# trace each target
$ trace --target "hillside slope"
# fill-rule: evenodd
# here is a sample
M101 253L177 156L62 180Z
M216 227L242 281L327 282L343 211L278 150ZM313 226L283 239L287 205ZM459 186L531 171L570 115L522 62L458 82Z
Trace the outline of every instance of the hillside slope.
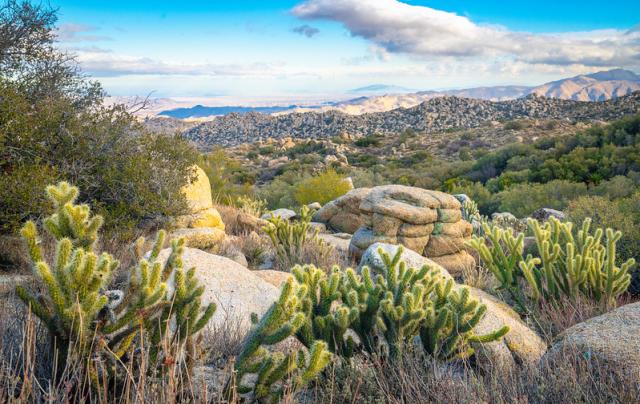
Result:
M278 116L271 116L258 113L230 114L198 125L184 132L185 136L196 143L202 148L208 148L214 145L234 145L272 138L276 139L285 137L302 138L327 138L345 133L358 136L399 133L409 128L423 132L434 132L454 128L472 128L494 121L530 118L553 119L567 119L573 121L613 120L640 111L640 91L630 95L603 102L597 103L545 98L533 95L515 100L496 102L455 97L442 97L431 99L415 107L355 116L333 111L318 113L295 113Z

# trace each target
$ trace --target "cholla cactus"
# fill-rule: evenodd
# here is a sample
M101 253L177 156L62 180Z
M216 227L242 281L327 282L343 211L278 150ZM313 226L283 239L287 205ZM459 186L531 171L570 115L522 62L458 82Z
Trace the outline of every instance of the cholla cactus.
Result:
M74 205L79 190L65 183L47 188L47 193L57 211L45 221L45 227L57 240L56 262L52 265L44 261L36 225L32 222L25 223L22 234L28 245L35 274L45 284L44 293L34 295L19 286L16 293L46 325L54 342L52 346L58 350L58 375L65 368L69 359L78 360L86 367L88 374L96 386L105 380L116 385L128 367L123 365L126 353L147 334L157 336L167 324L158 325L158 321L175 319L176 343L170 348L181 351L190 338L204 326L215 310L215 306L209 305L199 317L202 291L195 280L193 270L183 275L181 258L183 241L175 240L172 244L172 253L164 266L157 260L164 243L166 233L160 232L148 259L142 258L143 238L137 242L138 264L130 270L128 286L124 292L105 290L119 263L109 254L93 252L102 222L101 216L92 216L88 205ZM174 292L169 293L166 282L173 273L175 280ZM151 350L164 350L159 340L152 338ZM155 373L160 361L155 361L149 368Z
M311 231L310 223L312 218L312 212L307 206L303 206L300 213L300 219L296 222L292 222L275 215L268 219L269 224L262 229L269 236L276 253L280 268L285 268L289 269L298 264L303 264L300 261L303 256L304 248L312 242L313 248L322 256L331 253L332 247L322 240L318 238L318 230Z
M261 319L253 318L255 326L245 340L242 350L235 362L235 378L228 381L225 391L225 397L230 400L236 398L236 394L249 395L250 400L260 402L278 402L286 392L294 393L312 380L321 372L331 359L331 355L327 350L327 344L323 341L313 341L308 354L302 349L285 354L280 352L272 353L266 348L276 344L293 335L302 327L305 320L304 314L297 311L299 304L298 296L306 294L296 289L306 287L295 284L293 280L289 280L283 287L278 301L274 303Z
M426 352L434 356L447 360L455 358L467 358L475 353L472 343L485 343L499 340L509 331L509 327L505 326L488 334L478 335L472 332L486 312L486 305L480 304L477 300L471 299L467 288L462 288L458 290L452 290L453 284L452 279L446 282L437 284L435 288L435 296L427 310L427 315L420 329L421 341Z
M298 288L299 310L305 315L303 323L296 333L296 337L309 349L316 340L326 341L328 350L339 355L346 357L352 356L356 345L352 337L344 335L359 315L359 310L355 307L350 307L340 302L341 297L342 275L339 269L335 268L329 276L322 270L312 265L295 266L292 271L297 282L305 287Z
M378 277L378 282L384 291L380 306L379 312L383 325L381 330L392 358L398 357L402 353L405 342L417 335L420 327L427 315L427 311L433 304L430 297L435 288L442 280L437 270L424 266L420 269L407 268L405 263L400 261L402 249L392 258L381 249L379 249L385 268L383 274Z
M452 291L453 280L445 281L436 270L425 266L419 269L409 268L401 261L402 251L401 247L395 256L391 257L379 249L385 268L373 281L369 268L364 267L360 275L351 269L344 271L335 268L330 275L312 266L294 268L294 275L300 286L296 300L290 305L297 307L296 312L303 314L302 322L295 335L308 347L314 339L321 339L327 343L330 350L343 357L349 357L361 350L373 354L381 352L381 348L386 348L391 359L401 356L406 344L418 335L422 337L426 351L445 360L467 356L473 354L470 344L474 342L487 342L499 339L509 330L503 327L487 335L478 336L473 333L473 329L483 317L486 307L469 297L468 291ZM358 347L348 335L348 329L356 334L361 343Z
M562 223L556 217L551 217L544 225L533 219L529 219L529 225L534 233L540 257L529 257L523 262L518 263L532 290L532 297L536 300L543 299L557 299L563 295L573 299L581 294L597 301L603 301L608 304L613 304L616 297L625 292L630 284L630 271L636 260L630 259L618 267L616 263L616 244L622 234L618 231L597 229L592 235L590 230L591 220L586 218L575 237L572 231L572 223ZM603 246L602 239L606 232L606 241Z
M521 233L516 236L511 228L506 229L498 226L490 226L484 222L482 226L485 237L474 236L466 244L477 252L482 262L491 272L500 284L497 290L504 290L508 292L514 300L521 311L526 311L526 306L520 283L522 276L519 266L520 262L524 261L523 255L524 249L524 234Z

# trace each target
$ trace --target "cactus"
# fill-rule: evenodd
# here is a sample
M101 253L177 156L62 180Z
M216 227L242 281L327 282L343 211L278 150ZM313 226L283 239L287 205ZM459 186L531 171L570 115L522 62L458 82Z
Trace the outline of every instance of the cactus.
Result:
M318 230L312 231L310 224L312 217L312 212L307 206L303 206L300 213L300 220L296 222L292 222L275 215L268 219L269 224L262 229L268 235L275 250L277 259L279 263L278 267L288 269L303 262L299 262L303 257L304 248L308 245L312 245L315 250L318 251L320 256L327 256L333 248L322 240L318 238Z
M453 283L452 279L446 282L436 284L435 291L435 297L427 310L427 315L420 329L421 342L426 352L436 357L446 360L457 358L462 359L467 358L475 353L472 343L485 343L495 341L501 338L509 331L509 327L505 326L488 334L482 335L474 334L473 330L486 313L486 305L481 304L476 300L471 299L468 288L463 288L452 291Z
M119 264L110 254L93 252L103 220L100 216L92 216L88 205L74 205L79 191L65 182L47 188L47 194L56 209L55 213L45 220L45 229L57 239L55 264L51 265L44 261L36 225L32 222L26 223L22 230L33 264L33 270L44 285L44 294L33 295L20 286L16 293L45 324L54 342L52 346L58 351L58 375L67 365L67 359L82 360L95 387L103 380L117 384L126 376L125 354L129 353L135 341L141 343L146 334L152 335L151 352L165 350L158 336L170 321L176 320L170 348L181 353L198 331L202 329L215 310L215 305L209 305L200 316L202 289L195 280L193 270L183 273L181 257L184 241L178 240L172 241L172 252L164 266L157 259L164 244L165 232L160 231L148 259L142 257L143 238L135 244L138 262L130 271L128 286L124 292L105 290ZM153 355L150 369L154 375L162 363L155 358L167 356L167 351L160 355ZM166 282L172 274L175 280L174 292L169 293Z
M470 298L468 290L452 291L453 281L443 279L436 270L425 266L419 269L409 268L401 261L402 247L392 258L380 249L385 269L373 280L367 267L362 268L361 276L350 268L345 271L334 268L330 275L312 266L296 267L293 271L295 279L300 286L296 300L292 304L303 317L295 335L305 346L310 347L312 342L318 339L325 341L329 350L342 357L350 357L361 349L370 354L380 353L382 347L386 347L389 358L395 360L401 355L407 343L420 334L426 351L445 360L469 356L474 353L470 345L474 342L487 342L499 339L509 330L505 327L483 336L474 335L473 329L482 318L486 310L485 306ZM348 335L348 329L356 334L361 343L358 347Z
M342 273L336 267L329 276L322 270L311 265L293 267L292 272L296 281L305 287L299 288L298 300L300 304L298 310L304 314L304 322L296 333L296 337L309 349L315 341L320 339L326 342L328 351L348 358L354 354L355 344L353 338L344 336L346 332L359 315L358 308L346 306L340 302L341 295Z
M225 397L231 401L237 395L248 395L253 402L278 402L287 391L294 393L315 378L330 361L331 356L324 341L315 341L311 344L308 355L303 348L286 355L280 352L271 353L266 347L274 345L293 335L302 327L305 320L304 314L298 311L300 303L298 296L304 295L306 286L296 284L291 278L283 287L278 301L274 303L261 319L253 318L254 327L246 338L241 352L235 360L235 379L230 379L225 388ZM253 379L249 375L254 375Z
M572 230L572 223L563 223L552 216L546 223L542 224L533 219L529 219L529 225L534 233L540 257L529 257L518 265L531 288L533 300L556 300L563 296L574 299L581 295L606 304L614 304L617 297L626 291L630 283L630 271L636 260L630 259L618 267L616 263L616 244L622 234L618 231L597 229L592 233L590 228L591 220L586 218L575 236ZM607 235L604 246L602 241L603 235Z
M498 226L494 226L490 227L486 222L482 226L485 237L475 236L465 244L477 252L481 260L499 282L498 290L504 290L508 292L515 302L518 309L522 312L526 312L527 310L520 282L519 281L523 276L519 265L524 260L523 256L524 248L524 234L521 233L515 236L512 228L505 229ZM487 244L487 238L491 244Z
M400 247L393 259L381 249L379 249L385 268L384 273L378 276L378 282L384 290L383 298L380 302L379 312L383 325L381 330L387 344L390 356L395 359L402 353L405 342L417 335L419 329L426 316L428 308L432 305L430 297L436 286L441 280L436 270L425 266L420 269L407 268L405 263L400 261L402 250Z

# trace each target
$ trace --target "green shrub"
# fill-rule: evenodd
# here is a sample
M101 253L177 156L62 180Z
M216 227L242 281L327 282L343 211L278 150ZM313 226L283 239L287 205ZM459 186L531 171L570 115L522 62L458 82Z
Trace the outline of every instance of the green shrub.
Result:
M296 184L294 194L295 200L301 205L306 205L314 202L318 202L323 205L328 202L333 200L347 193L351 188L350 184L345 179L345 177L332 170L328 170L322 173L305 179Z
M525 122L520 120L511 120L513 121L509 121L504 124L504 129L509 130L521 130L527 127L528 127L528 123Z
M539 208L551 208L559 210L565 209L571 200L588 193L587 185L583 183L575 183L563 180L556 180L543 184L518 184L498 193L496 197L499 201L499 210L505 212L509 212L518 217L525 217L529 215Z
M376 135L370 135L372 136L368 136L357 139L354 143L355 146L360 147L366 147L379 146L380 144L380 136Z

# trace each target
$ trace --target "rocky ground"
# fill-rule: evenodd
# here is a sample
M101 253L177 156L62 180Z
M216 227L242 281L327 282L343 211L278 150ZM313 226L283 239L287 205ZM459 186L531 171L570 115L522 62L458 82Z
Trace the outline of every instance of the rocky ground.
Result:
M358 116L348 115L334 111L319 113L296 113L278 116L267 115L259 113L231 114L205 122L184 130L184 136L192 140L204 150L216 145L227 146L263 141L269 138L280 139L287 137L303 139L323 139L345 134L356 136L365 136L377 134L397 134L409 128L419 132L432 133L458 128L474 128L497 121L505 121L517 119L548 119L565 120L570 122L604 120L611 120L640 111L640 91L627 96L603 102L583 102L531 96L514 100L495 102L473 99L453 97L444 97L432 99L412 108L401 108L386 112L365 114Z

